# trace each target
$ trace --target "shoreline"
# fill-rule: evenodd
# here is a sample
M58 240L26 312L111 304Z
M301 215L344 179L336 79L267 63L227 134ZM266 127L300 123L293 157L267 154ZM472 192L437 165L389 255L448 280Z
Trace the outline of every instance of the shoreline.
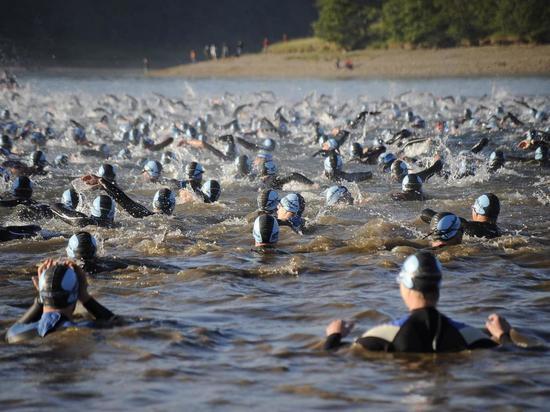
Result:
M355 51L341 56L341 65L348 58L354 63L354 69L336 68L335 63L337 56L332 53L323 54L313 53L269 53L251 54L212 61L205 61L153 70L148 73L150 77L222 78L316 78L330 80L389 78L394 79L404 78L475 77L519 77L550 76L550 45L514 45L512 46L493 46L441 49L428 49L406 50L400 49Z

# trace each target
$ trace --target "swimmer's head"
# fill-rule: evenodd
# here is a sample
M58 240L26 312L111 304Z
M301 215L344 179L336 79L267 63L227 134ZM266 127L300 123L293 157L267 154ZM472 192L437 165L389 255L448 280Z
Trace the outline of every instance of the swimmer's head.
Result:
M162 169L162 164L159 162L155 160L149 160L144 166L142 172L145 178L151 181L156 181L161 177Z
M170 151L167 151L162 154L160 162L164 165L170 164L176 157L174 153Z
M100 195L94 199L91 209L91 215L96 218L101 219L112 221L115 216L115 203L112 198L107 195Z
M81 202L82 200L81 196L74 188L70 188L70 189L65 190L62 195L61 202L64 206L70 209L75 210Z
M19 176L13 181L12 188L12 192L13 196L19 199L31 199L33 191L33 186L31 180L26 176Z
M408 173L408 166L404 161L397 159L392 163L391 168L391 177L396 181L401 182L403 179Z
M278 192L272 189L263 190L258 196L257 201L259 210L268 214L274 214L276 211L280 201L279 197Z
M271 176L276 174L277 172L277 167L274 161L272 160L268 160L263 162L260 166L261 166L260 171L261 176Z
M481 221L496 222L500 212L500 203L499 198L495 195L491 193L485 193L477 198L472 207L472 216L473 220L477 221Z
M238 174L242 176L246 176L250 174L252 170L252 164L250 160L247 155L239 155L235 160L235 165L237 168Z
M342 170L343 166L343 162L342 157L335 152L330 152L328 156L325 158L324 163L324 167L325 173L329 174L333 174L334 173Z
M276 143L273 139L269 138L265 138L267 139L264 139L261 146L262 150L269 152L273 152L274 151L276 147Z
M89 260L95 258L97 250L97 241L89 232L81 231L71 236L68 243L66 250L67 256L71 259L76 259Z
M502 166L505 162L505 158L504 154L501 150L497 150L492 152L489 158L489 162L491 167L493 167L493 168Z
M300 199L296 193L291 193L281 198L278 208L277 217L282 220L287 220L292 217L297 215L300 211Z
M67 166L69 163L69 158L67 154L60 154L55 158L54 162L56 166L61 168Z
M540 146L535 150L534 159L540 162L544 162L548 160L548 147L546 146Z
M100 166L97 173L98 177L102 178L109 182L114 183L116 179L116 171L114 166L110 164L106 163Z
M78 277L73 269L66 265L58 263L39 274L38 281L38 288L40 300L44 305L57 309L64 309L76 303L78 299L79 289L79 284Z
M353 204L354 200L351 194L348 189L344 186L340 185L334 185L326 190L326 206L333 206L337 204L349 204L347 205Z
M279 226L276 218L270 215L264 214L257 217L254 223L253 230L253 235L255 242L255 246L271 246L275 245L278 241L279 235Z
M389 152L385 152L385 153L380 154L378 158L378 163L384 172L385 171L389 170L394 161L397 159L395 155L393 153Z
M333 138L328 138L322 145L322 149L326 151L330 151L338 149L338 142Z
M176 198L175 193L171 190L167 188L159 189L155 194L153 201L153 207L154 211L168 215L172 214L175 208L176 204Z
M442 213L438 213L434 215L431 221L431 234L435 244L432 246L441 246L451 244L458 244L462 242L463 230L460 218L453 214L448 212L444 212Z
M31 156L31 161L32 165L38 168L44 168L47 164L47 160L45 155L42 150L38 150L34 152L33 152Z
M185 172L189 180L201 183L202 181L204 170L201 164L197 162L194 161L186 165Z
M47 141L46 137L43 133L35 131L36 132L31 133L31 137L30 139L32 143L33 144L37 146L43 146L45 145Z
M220 183L216 180L210 179L203 184L201 188L202 193L204 193L208 199L210 203L212 203L216 202L219 198L221 194L221 188Z
M442 268L440 263L436 257L429 252L424 251L420 251L406 258L399 274L396 280L405 290L413 290L419 292L430 300L434 305L439 297L439 291L442 278Z
M72 136L73 140L77 143L81 143L86 141L86 133L84 129L80 127L74 127L72 130Z
M403 178L402 183L402 191L405 192L421 192L422 190L422 180L418 175L414 174L408 174Z
M363 148L360 143L356 142L355 142L351 144L350 149L350 154L352 158L359 158L362 156L363 152Z

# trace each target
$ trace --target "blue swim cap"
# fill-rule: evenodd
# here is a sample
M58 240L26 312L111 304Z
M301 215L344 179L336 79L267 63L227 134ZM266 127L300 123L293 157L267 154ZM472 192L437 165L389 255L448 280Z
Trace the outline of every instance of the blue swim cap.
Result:
M261 168L261 174L265 176L266 175L275 175L277 172L277 167L273 160L267 160L262 163Z
M221 192L221 187L218 181L216 180L210 179L202 185L201 190L208 198L210 201L212 203L218 200L220 196Z
M68 155L64 154L61 154L57 156L56 157L54 161L54 162L56 166L61 167L68 165L69 161L69 159Z
M294 213L298 213L300 210L300 200L297 194L293 193L290 193L283 197L280 201L280 203L283 209L284 209L288 212Z
M275 150L276 146L276 142L273 139L269 138L265 138L261 146L263 150L271 152Z
M191 162L186 166L185 171L189 179L194 180L202 180L202 176L204 172L204 170L201 164L197 162Z
M261 192L258 196L257 201L258 207L260 210L270 214L275 212L280 201L279 197L278 192L272 189L266 189Z
M253 230L253 236L256 243L268 244L272 244L277 243L279 236L279 226L277 220L273 216L269 215L262 215L257 217L254 223Z
M496 219L500 212L500 202L497 196L491 193L487 193L478 197L475 202L473 206L473 210L478 214L490 218Z
M78 206L81 201L81 196L75 189L71 188L66 190L65 190L62 195L61 201L63 205L71 209L75 210Z
M46 139L45 135L40 132L33 132L31 135L31 142L36 145L41 146L45 145L46 143Z
M433 217L431 222L433 239L438 240L447 241L452 239L461 233L462 233L461 227L461 223L460 218L451 213L445 212L443 213L438 213Z
M325 142L328 146L328 150L336 150L338 147L338 143L334 138L330 138Z
M111 197L107 195L101 195L96 197L92 204L91 211L91 215L97 218L113 220L115 215L115 204Z
M97 241L90 233L82 231L72 235L70 239L66 248L66 252L68 257L72 259L91 259L95 257L97 249Z
M72 136L74 141L79 142L86 140L86 135L85 130L79 127L74 127L72 130Z
M47 163L46 157L44 153L40 150L33 152L31 156L31 161L34 167L35 166L44 167Z
M339 185L334 185L326 190L326 206L332 206L340 202L344 203L344 202L349 204L353 203L353 199L349 191L345 186Z
M57 264L44 271L39 275L39 294L41 302L45 305L58 309L64 308L74 303L78 300L79 286L78 276L73 269L61 264Z
M387 152L379 155L378 160L379 165L384 166L384 168L386 168L390 167L393 162L397 159L395 155L393 153Z
M15 197L19 198L30 199L32 195L33 191L33 184L27 176L19 176L13 181L12 188L12 193Z
M149 176L156 179L160 177L162 171L162 167L161 163L155 160L150 160L144 165L143 170L143 172L147 173Z
M170 216L175 208L176 204L176 198L174 192L167 188L159 189L155 194L153 201L153 207L155 211L159 211Z

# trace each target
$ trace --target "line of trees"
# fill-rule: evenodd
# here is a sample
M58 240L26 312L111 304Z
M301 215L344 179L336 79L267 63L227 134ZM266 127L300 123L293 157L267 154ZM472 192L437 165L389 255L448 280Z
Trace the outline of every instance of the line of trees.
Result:
M348 50L363 48L367 46L382 46L394 44L401 44L416 47L449 47L461 45L475 45L491 43L512 42L545 43L550 42L550 0L316 0L320 18L312 25L316 36L335 43Z

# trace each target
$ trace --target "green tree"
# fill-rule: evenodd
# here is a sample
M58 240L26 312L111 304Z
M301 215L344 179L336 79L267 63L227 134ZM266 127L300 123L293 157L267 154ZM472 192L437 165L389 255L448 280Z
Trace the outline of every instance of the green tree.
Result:
M369 43L378 39L377 31L372 26L379 21L381 13L381 0L376 1L370 0L318 0L317 5L319 12L319 18L313 25L315 35L328 41L333 41L345 49L350 50L364 47Z

